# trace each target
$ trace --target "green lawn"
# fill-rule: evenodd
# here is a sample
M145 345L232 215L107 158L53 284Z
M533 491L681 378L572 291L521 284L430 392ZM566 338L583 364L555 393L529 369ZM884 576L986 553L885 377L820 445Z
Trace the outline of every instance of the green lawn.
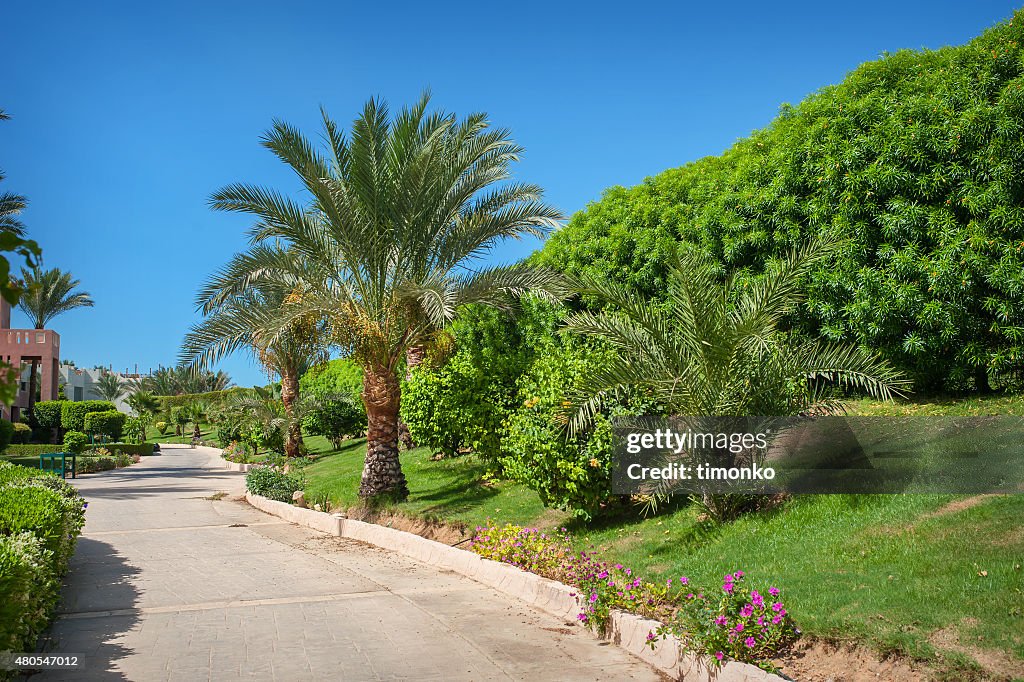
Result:
M895 652L926 660L950 680L968 676L973 664L961 653L937 649L932 641L941 630L944 642L958 641L963 650L993 650L1011 666L1024 666L1024 546L1024 495L976 498L949 506L966 498L934 495L806 496L793 499L779 509L753 514L717 528L700 521L693 508L683 503L646 519L637 510L590 524L574 520L563 512L544 509L534 492L517 483L485 481L483 464L473 456L433 461L424 447L401 454L411 496L395 509L408 515L443 520L471 529L490 520L546 527L568 526L582 547L595 547L607 559L624 563L652 581L685 575L712 588L726 571L744 570L754 582L779 586L803 632L825 638L866 642L882 653ZM350 440L337 451L323 438L306 438L310 451L324 453L305 469L311 494L326 491L337 505L355 506L366 440ZM934 399L888 406L861 400L850 405L853 414L1024 414L1024 397L1017 396L962 400Z
M191 441L192 429L187 427L184 436L176 436L173 426L169 427L166 434L162 435L152 426L147 427L147 442L164 443L189 444ZM216 441L216 427L212 425L201 425L201 430L202 439L208 441Z

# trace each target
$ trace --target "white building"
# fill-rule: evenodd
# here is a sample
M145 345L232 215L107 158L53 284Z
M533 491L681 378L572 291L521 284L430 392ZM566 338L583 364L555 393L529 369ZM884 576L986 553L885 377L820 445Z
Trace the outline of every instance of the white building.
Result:
M131 410L125 402L130 388L130 381L138 375L128 375L99 368L87 369L82 369L66 364L62 364L59 369L60 375L58 381L63 386L65 398L72 401L97 400L103 400L94 387L102 375L108 373L115 375L125 384L125 395L114 403L120 411L131 414ZM22 378L23 382L28 382L27 372Z

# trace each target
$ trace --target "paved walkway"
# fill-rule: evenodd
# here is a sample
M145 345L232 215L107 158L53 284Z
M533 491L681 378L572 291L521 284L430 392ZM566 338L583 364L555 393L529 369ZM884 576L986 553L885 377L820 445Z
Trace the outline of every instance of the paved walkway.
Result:
M63 603L51 633L51 651L84 655L79 672L58 671L32 677L36 680L227 680L239 678L270 680L508 680L591 680L660 679L652 669L617 648L464 577L386 551L282 522L228 496L218 500L216 492L240 492L242 477L215 466L213 449L169 449L130 468L82 477L76 482L89 503L87 522L66 581Z

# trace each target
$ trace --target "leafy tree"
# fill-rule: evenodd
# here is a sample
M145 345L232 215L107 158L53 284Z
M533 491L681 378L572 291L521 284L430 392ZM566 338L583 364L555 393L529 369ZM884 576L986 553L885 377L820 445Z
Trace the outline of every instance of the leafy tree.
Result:
M906 387L906 380L884 360L872 352L853 345L818 341L792 341L779 327L801 298L802 281L810 271L827 263L838 250L834 244L819 242L792 253L755 282L739 285L733 276L720 285L716 263L697 252L680 258L667 273L667 307L663 309L623 287L597 277L580 278L579 292L596 297L608 305L603 312L577 312L567 319L566 326L571 332L604 342L612 352L600 363L587 366L570 399L572 406L569 435L577 434L598 416L609 397L638 392L662 406L667 413L692 416L731 416L794 415L838 409L840 405L825 388L830 385L861 392L880 399L891 399ZM723 519L735 511L735 497L706 494L699 500L712 518Z
M111 372L103 372L95 384L94 388L101 398L111 402L115 402L125 395L127 391L126 383L118 376Z
M71 273L56 269L45 269L40 265L34 265L22 270L22 277L24 292L18 303L19 307L30 319L35 329L44 329L53 318L74 309L94 306L93 298L86 292L75 289L81 284L79 280L72 279ZM38 371L38 360L31 361L29 388L29 411L35 402Z
M297 130L280 121L264 136L264 144L294 171L311 201L304 205L273 190L247 185L231 185L213 195L215 209L253 214L258 219L250 237L257 243L246 266L224 273L223 283L230 292L244 288L255 272L287 280L306 270L305 288L287 307L291 313L277 324L274 334L284 333L291 321L313 314L324 317L336 345L363 368L363 399L368 417L368 447L359 495L405 497L408 491L398 456L398 415L402 388L397 374L409 349L426 345L434 334L451 322L459 308L474 301L506 306L510 296L551 285L556 280L550 273L523 266L479 267L476 260L503 239L546 233L561 215L541 201L540 187L509 181L511 165L522 152L504 129L489 129L485 114L474 114L460 121L454 115L427 112L428 96L392 117L383 102L369 100L346 138L335 122L323 113L325 149L318 149ZM264 256L271 251L260 245L283 241L294 262Z
M366 418L360 402L350 394L339 394L332 397L326 396L306 396L301 426L310 434L323 436L330 440L335 449L340 448L344 438L360 434L366 427Z
M291 418L285 446L285 454L290 457L298 456L302 443L301 423L294 415L300 396L300 377L312 366L326 357L327 329L321 318L313 314L302 317L291 317L286 304L301 297L307 280L313 273L301 272L290 278L254 276L244 284L226 292L221 281L222 275L215 275L201 292L197 302L206 316L204 320L193 326L183 341L180 359L184 365L201 366L214 362L240 349L250 350L269 373L280 377L283 406ZM276 249L257 249L252 254L240 255L224 269L228 272L248 268L253 254L262 259L285 259L301 268L301 260L289 258L286 253L275 253ZM283 315L288 317L280 330Z
M613 188L552 237L535 261L570 273L606 276L642 295L664 299L677 250L697 248L710 256L720 277L734 271L740 281L756 279L793 248L816 236L837 233L849 241L836 258L807 274L807 297L789 322L804 335L869 346L912 375L919 390L970 386L986 391L993 377L1005 383L1024 363L1024 14L1019 11L1012 20L996 26L966 45L931 51L901 51L861 66L838 85L824 88L796 106L786 106L772 123L722 154L669 170L631 189Z

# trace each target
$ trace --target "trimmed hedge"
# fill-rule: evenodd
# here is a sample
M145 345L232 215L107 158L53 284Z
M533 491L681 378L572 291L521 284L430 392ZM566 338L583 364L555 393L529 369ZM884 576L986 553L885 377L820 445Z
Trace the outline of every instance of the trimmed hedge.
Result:
M61 410L61 427L68 431L85 431L85 418L87 414L95 412L104 412L116 410L116 406L112 402L97 400L88 400L84 401L64 401Z
M220 404L233 394L246 389L239 387L236 387L221 391L214 391L205 393L176 395L172 396L157 396L161 404L161 408L160 412L163 414L169 414L172 408L185 406L195 402L201 402L211 405Z
M57 452L61 451L63 445L41 444L11 444L3 454L7 456L37 456L41 454ZM153 443L146 442L141 444L119 443L108 443L100 445L114 453L123 453L131 455L137 454L141 456L148 456L153 454Z
M0 651L32 651L39 635L47 626L59 596L60 577L66 570L84 521L85 503L74 488L56 476L0 461Z
M84 431L90 434L106 436L115 441L121 438L127 417L127 415L115 409L101 412L91 412L85 415L84 424Z
M62 406L69 401L63 400L54 400L37 402L33 407L33 413L39 426L43 428L60 428L62 421Z
M12 443L22 444L26 444L31 440L32 432L32 428L27 424L20 422L13 423L13 430Z
M13 423L5 419L0 419L0 451L2 451L11 443L15 429Z

